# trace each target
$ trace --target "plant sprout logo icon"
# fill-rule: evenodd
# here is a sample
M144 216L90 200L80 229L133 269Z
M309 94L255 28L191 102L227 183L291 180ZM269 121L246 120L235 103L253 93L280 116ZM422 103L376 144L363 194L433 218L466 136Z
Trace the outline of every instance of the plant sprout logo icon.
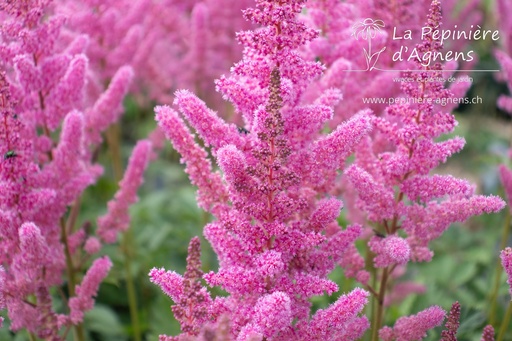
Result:
M377 35L377 33L381 31L381 29L385 27L383 20L374 20L370 18L367 18L357 23L353 25L352 30L352 36L354 36L358 41L360 36L363 39L368 41L368 50L365 48L363 48L367 65L367 69L363 71L370 71L375 69L375 65L381 54L386 48L385 46L380 50L372 54L372 46L371 42Z

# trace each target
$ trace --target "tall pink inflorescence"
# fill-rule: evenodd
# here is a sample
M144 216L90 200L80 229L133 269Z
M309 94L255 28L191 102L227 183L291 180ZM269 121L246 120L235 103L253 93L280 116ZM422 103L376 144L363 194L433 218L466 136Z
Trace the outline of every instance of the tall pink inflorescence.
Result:
M453 303L449 313L449 315L445 324L445 328L442 332L440 341L457 341L457 332L460 325L460 313L461 307L458 301Z
M337 291L337 285L326 278L361 234L361 227L355 224L342 230L336 221L342 206L339 200L329 195L344 164L356 144L370 131L372 118L368 111L361 112L339 126L331 134L322 134L322 128L332 117L333 107L341 97L339 91L330 88L311 104L303 103L303 94L309 83L321 74L323 67L319 63L305 61L298 53L299 48L316 37L318 33L296 19L305 2L298 0L276 1L259 0L256 7L244 11L244 17L261 26L258 30L238 33L238 39L245 47L243 59L233 67L231 75L221 77L217 82L217 88L234 106L244 123L243 128L227 123L189 91L181 90L176 93L175 103L182 115L167 106L156 108L156 118L160 127L181 154L191 180L198 188L198 202L202 208L212 213L216 219L205 227L204 234L219 257L219 271L204 274L203 278L209 286L220 286L229 296L191 301L190 309L198 309L206 314L183 320L183 314L178 310L177 318L181 321L183 334L175 338L162 336L162 340L182 340L200 335L207 330L221 330L229 322L229 339L235 340L317 340L324 339L327 325L332 338L350 340L358 339L369 326L368 318L359 316L368 300L368 292L359 288L341 297L333 305L310 316L310 297ZM186 292L182 277L174 272L152 269L150 279L174 300L179 310ZM213 172L205 150L197 144L180 116L184 117L210 150L222 173ZM204 302L208 302L208 309L201 308ZM194 292L207 292L199 288Z
M88 38L82 35L68 44L64 33L65 18L56 14L50 1L0 1L0 59L1 63L0 78L0 185L3 189L0 194L0 262L3 266L0 289L0 306L7 308L11 330L16 331L26 327L32 337L55 341L62 340L63 330L81 324L84 312L92 309L96 292L100 283L106 276L110 267L110 260L103 258L94 262L81 284L78 277L91 255L99 251L101 244L96 237L90 236L86 242L85 226L77 227L82 193L87 187L96 182L103 170L96 162L93 151L102 141L101 132L119 118L122 102L132 77L131 67L121 67L105 92L92 96L86 89L91 70L88 57L84 54ZM61 314L55 310L52 294L55 288L66 283L69 297L64 297L63 305L69 307L70 315ZM139 176L143 168L140 164L136 173L125 184L127 194L120 199L133 202L133 186L140 184Z
M346 192L347 207L351 216L357 217L357 221L373 228L367 230L369 248L374 254L373 265L377 270L375 274L379 288L371 287L378 301L379 309L376 325L380 326L384 312L384 304L392 302L385 297L392 297L394 302L405 297L404 293L397 293L406 282L400 282L399 278L405 273L407 262L423 262L432 260L433 254L429 247L430 242L440 237L452 223L465 221L472 216L500 211L505 203L497 196L475 195L475 187L465 180L448 175L433 174L434 169L463 148L465 141L459 137L439 141L440 137L453 131L457 123L454 116L442 106L454 98L454 93L444 87L442 82L431 81L443 78L443 65L434 61L427 63L425 57L441 51L443 45L431 34L425 34L423 42L414 47L418 53L418 59L409 65L403 65L409 70L402 75L412 81L402 84L403 97L408 101L387 106L384 112L374 120L376 128L370 138L366 138L357 146L354 161L344 173L343 186ZM435 0L431 4L425 27L430 27L432 32L441 26L441 3ZM357 278L355 268L345 274ZM415 287L409 293L420 292ZM390 329L386 327L384 331L388 334Z
M143 140L138 142L134 149L123 178L120 183L120 189L116 194L114 199L108 203L108 213L98 219L98 234L106 243L112 243L116 241L117 233L125 231L129 228L130 218L128 210L130 206L137 202L137 191L143 181L144 172L148 164L151 153L151 144L148 140Z
M507 274L507 281L509 288L509 292L511 296L511 301L512 299L512 248L509 247L502 251L501 250L500 259L501 257L501 262L506 274Z
M101 282L106 276L112 266L112 262L107 257L96 259L87 272L81 284L76 287L76 296L70 299L69 303L70 311L70 318L73 323L78 323L83 320L84 311L92 309L94 305L94 298L97 294L98 289Z
M406 317L402 317L398 319L393 328L387 327L382 328L379 333L380 338L386 341L414 341L423 339L427 335L427 331L441 325L445 317L445 314L444 310L437 306L434 306L422 311L415 315Z
M465 180L448 175L431 175L430 172L440 164L447 161L448 157L462 149L465 140L457 137L437 143L437 138L452 131L457 124L454 116L441 110L440 104L453 98L453 94L440 83L426 80L442 76L442 64L423 65L422 59L416 61L415 70L405 74L416 81L402 84L403 93L412 100L405 104L397 104L388 106L384 115L375 120L376 130L372 140L366 138L357 150L355 161L345 173L351 188L357 192L357 199L351 207L365 211L367 221L378 224L377 233L369 241L370 248L376 253L375 266L384 269L388 276L397 265L413 261L430 261L433 255L428 246L429 242L439 237L454 222L462 222L474 215L496 212L504 207L504 203L500 198L493 196L474 195L475 188ZM420 58L426 54L438 51L443 47L440 42L427 35L424 42L416 46ZM426 26L435 27L441 24L440 2L433 1Z

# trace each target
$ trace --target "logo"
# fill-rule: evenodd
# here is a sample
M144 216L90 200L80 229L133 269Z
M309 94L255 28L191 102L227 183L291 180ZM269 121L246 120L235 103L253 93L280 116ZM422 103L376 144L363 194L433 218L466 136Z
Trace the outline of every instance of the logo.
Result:
M352 35L357 40L361 38L368 41L368 50L365 48L363 48L367 66L366 70L362 71L370 71L377 68L375 66L381 54L387 48L384 47L378 51L372 53L372 41L377 35L385 26L383 20L376 20L369 18L367 18L362 21L357 23L352 26Z
M437 40L441 45L449 48L452 42L465 41L491 40L496 41L500 38L498 30L483 29L480 25L471 25L463 29L455 25L451 28L441 30L440 26L435 27L427 26L423 27L415 33L411 30L398 31L397 27L392 27L387 30L388 32L384 31L385 25L383 21L378 19L367 18L355 23L351 29L351 36L358 40L362 39L368 42L367 47L363 47L363 53L366 64L366 69L360 70L344 70L348 72L360 72L376 70L383 71L400 71L433 72L436 70L403 70L380 68L376 66L381 54L385 51L393 62L416 61L426 68L434 63L456 62L458 64L468 62L473 62L475 51L471 50L458 52L449 50L445 51L429 51L423 52L418 49L418 45L413 45L414 41L419 42L427 40ZM373 50L377 44L372 44L372 40L376 38L381 32L398 44L392 44L399 49L392 51L383 47L376 51ZM444 69L444 71L461 72L499 72L499 70L479 70L471 69L467 70L459 69L450 70Z

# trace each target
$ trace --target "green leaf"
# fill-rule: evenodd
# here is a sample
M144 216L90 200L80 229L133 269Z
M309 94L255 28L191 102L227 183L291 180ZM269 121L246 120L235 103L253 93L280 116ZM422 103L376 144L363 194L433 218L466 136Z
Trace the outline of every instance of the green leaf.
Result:
M127 340L123 335L123 329L121 324L115 312L110 308L108 306L97 304L93 309L85 314L84 323L86 327L90 332L94 332L100 334L104 340Z

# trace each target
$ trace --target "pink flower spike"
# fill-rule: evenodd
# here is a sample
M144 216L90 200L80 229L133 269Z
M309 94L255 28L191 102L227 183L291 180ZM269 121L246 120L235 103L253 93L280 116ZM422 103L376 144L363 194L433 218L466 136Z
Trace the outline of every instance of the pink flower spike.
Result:
M76 286L76 295L69 300L70 318L73 324L78 324L83 320L84 312L92 309L94 305L94 298L97 294L100 284L107 275L112 265L112 263L109 258L105 256L94 261L84 277L81 284Z
M252 322L261 332L266 338L271 338L281 330L289 326L291 322L291 314L290 299L287 294L280 292L275 292L259 299L254 308L254 313Z
M161 269L153 268L149 273L150 281L155 284L159 286L165 294L169 296L174 302L178 302L183 294L183 277L177 273L173 271L167 271L161 267Z
M507 196L507 200L510 204L512 201L512 170L511 170L504 165L500 165L499 168L499 172L501 181L505 190L506 196ZM512 209L510 206L509 205L509 209Z
M342 296L334 303L326 309L319 310L313 317L309 326L309 331L310 339L319 340L326 339L355 340L361 337L364 332L370 325L364 316L360 321L357 317L362 311L364 307L368 302L369 292L359 288L355 288L352 292ZM349 336L350 329L358 332ZM344 335L344 338L337 337L340 333ZM359 328L358 324L362 324L363 328Z
M493 325L487 325L483 330L481 341L495 341L495 332L493 327L491 326Z
M332 169L342 169L344 160L352 153L354 148L362 138L370 132L372 128L372 118L371 113L368 109L357 114L348 121L338 126L335 131L318 141L316 147L317 157L317 161L322 163Z
M137 191L143 181L143 175L148 163L151 150L151 144L148 140L143 140L138 142L134 149L123 178L120 184L120 188L116 194L114 199L108 203L108 213L98 219L98 234L105 242L110 243L115 242L117 232L121 232L127 230L130 222L129 207L137 201Z
M507 282L509 286L509 292L511 296L511 302L512 300L512 248L508 247L507 248L502 251L501 250L500 256L502 265L506 273L508 278Z
M397 341L414 341L423 339L427 335L427 331L441 325L445 317L445 311L438 306L434 306L422 311L415 315L406 317L402 317L398 319L393 328L393 333ZM388 334L389 327L383 327L380 332Z
M181 162L186 164L185 170L188 174L192 184L198 186L198 203L200 207L207 211L213 210L215 203L222 203L228 200L227 190L223 183L219 174L212 172L212 167L211 163L207 157L207 152L195 142L193 136L183 121L174 110L167 106L159 106L155 108L156 119L160 128L168 139L173 143L174 147L182 156Z
M81 108L82 105L83 91L86 81L86 73L88 69L88 60L86 56L82 54L74 56L65 74L52 92L48 99L48 104L51 114L46 119L48 126L51 130L55 130L59 125L60 121L68 112L74 108Z
M86 116L87 118L87 122L86 127L88 128L90 143L98 143L101 141L100 132L104 131L110 125L119 119L123 99L127 92L134 74L132 68L128 66L124 66L118 70L112 79L108 88L95 103L94 106Z
M186 90L181 90L176 92L176 97L174 104L178 106L186 118L202 138L207 146L212 146L215 150L229 144L233 144L237 146L242 146L242 141L240 135L234 125L225 123L222 119L217 116L216 113L206 107L205 103L190 92Z

